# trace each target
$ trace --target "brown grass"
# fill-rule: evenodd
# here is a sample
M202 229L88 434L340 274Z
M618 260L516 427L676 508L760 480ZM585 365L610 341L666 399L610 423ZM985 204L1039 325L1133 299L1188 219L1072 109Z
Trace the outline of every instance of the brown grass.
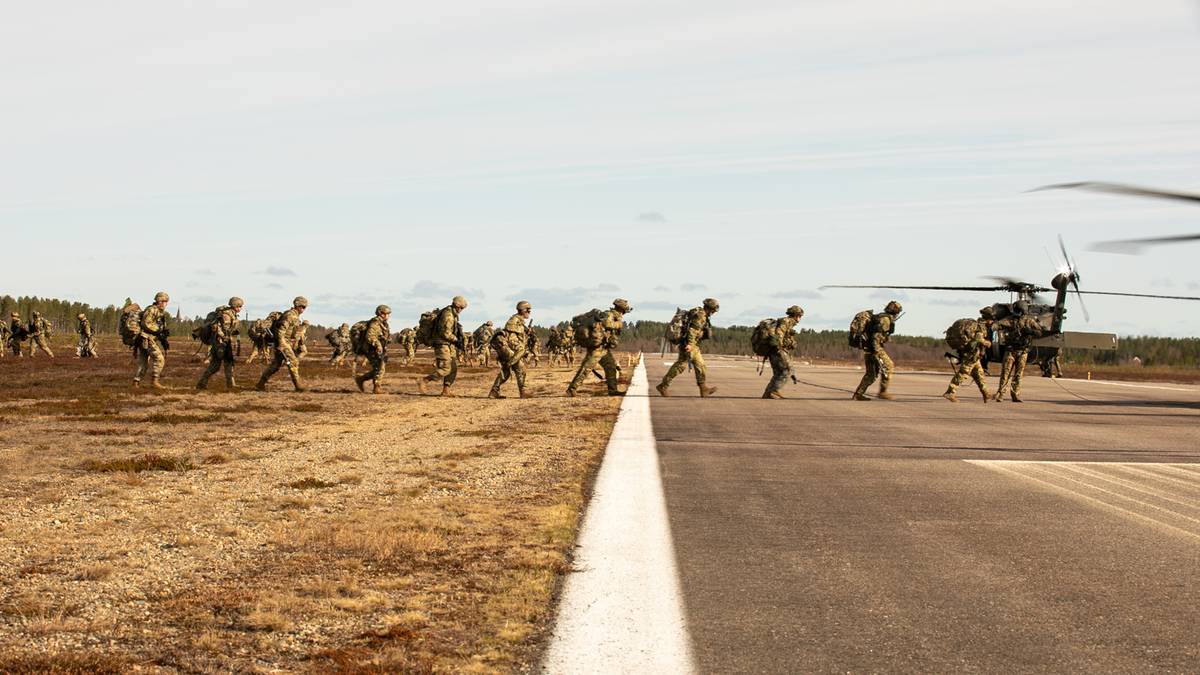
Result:
M174 457L150 453L139 456L118 459L98 460L93 459L83 462L83 468L88 471L101 472L123 472L134 473L146 471L187 471L194 468L190 459L186 457Z

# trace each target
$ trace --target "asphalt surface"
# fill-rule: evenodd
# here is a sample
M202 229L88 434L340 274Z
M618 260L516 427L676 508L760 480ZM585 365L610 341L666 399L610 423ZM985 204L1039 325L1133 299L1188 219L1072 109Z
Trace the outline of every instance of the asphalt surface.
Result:
M898 401L854 402L849 396L861 373L850 369L800 367L784 401L761 400L768 375L758 376L753 361L710 358L709 384L719 387L716 397L701 401L689 372L675 381L668 399L652 393L651 412L689 631L698 668L704 672L861 672L1200 671L1200 394L1200 388L1186 385L1118 385L1027 377L1021 403L982 403L972 383L960 387L958 405L940 398L951 373L898 373L891 388ZM669 360L647 357L650 386L660 381Z

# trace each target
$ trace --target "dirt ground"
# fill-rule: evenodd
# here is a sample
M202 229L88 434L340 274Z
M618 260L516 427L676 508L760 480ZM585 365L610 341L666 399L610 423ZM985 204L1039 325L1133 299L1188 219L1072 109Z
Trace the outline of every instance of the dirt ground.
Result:
M414 367L389 366L386 396L358 394L348 368L332 369L317 352L301 366L310 391L295 394L283 370L265 394L248 390L226 393L219 374L207 393L192 389L202 366L186 341L168 355L165 392L129 388L133 367L127 353L108 348L100 360L75 360L65 348L56 359L0 359L0 672L512 672L535 667L557 583L565 572L588 482L599 461L620 404L593 379L575 399L562 397L570 368L533 368L529 382L538 399L485 399L495 370L464 368L453 399L418 395L412 376L429 368L427 351ZM259 363L238 366L239 384L250 388L261 371Z

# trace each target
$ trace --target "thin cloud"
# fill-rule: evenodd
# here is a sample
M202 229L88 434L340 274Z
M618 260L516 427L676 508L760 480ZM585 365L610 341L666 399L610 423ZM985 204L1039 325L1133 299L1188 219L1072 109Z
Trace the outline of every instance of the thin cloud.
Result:
M791 298L804 299L822 299L824 295L816 291L804 289L795 290L776 292L769 295L773 298L782 298L787 299Z
M653 288L654 291L659 292L670 292L672 289L664 285L658 285Z
M297 276L296 272L289 268L277 266L268 266L264 271L264 273L270 276L283 277L293 277Z
M527 300L536 308L540 307L553 308L578 306L619 291L618 287L611 284L600 284L593 287L578 287L564 288L560 287L538 288L524 288L506 298L509 300Z
M867 296L868 298L882 300L891 300L906 301L910 298L907 293L903 291L897 290L880 289L874 291Z
M704 284L692 282L689 282L681 284L680 289L683 292L688 292L703 291L707 289L707 286Z
M656 211L652 211L650 212L644 212L637 215L636 220L641 223L666 223L668 221L664 214Z
M408 293L411 297L426 298L445 298L448 302L451 297L459 295L466 297L469 301L473 299L480 299L486 297L481 289L472 289L444 284L430 280L420 280L415 283Z
M195 274L201 276L216 276L213 270L209 268L201 268L194 271Z

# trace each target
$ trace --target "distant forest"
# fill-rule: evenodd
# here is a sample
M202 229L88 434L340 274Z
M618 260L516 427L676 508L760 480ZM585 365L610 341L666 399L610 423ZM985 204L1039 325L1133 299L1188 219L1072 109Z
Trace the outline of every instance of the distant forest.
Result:
M1143 365L1200 368L1200 338L1120 337L1118 350L1111 352L1068 350L1064 351L1064 362L1076 364L1126 364L1139 357ZM0 314L7 323L10 312L17 311L25 322L32 311L37 310L53 324L57 335L75 331L75 317L81 313L86 314L98 334L116 334L120 306L114 305L101 308L82 303L48 298L2 295L0 299ZM801 329L795 354L798 358L843 361L859 361L861 353L847 345L847 331ZM888 349L894 359L918 362L941 361L947 348L941 338L894 335ZM666 323L653 321L630 321L623 330L622 347L649 352L660 352ZM727 328L715 328L713 338L705 344L709 353L749 355L752 326L732 326ZM203 316L176 316L170 324L172 334L182 339L203 321ZM310 338L325 334L330 328L313 324ZM544 342L548 334L546 328L538 326L538 334Z

